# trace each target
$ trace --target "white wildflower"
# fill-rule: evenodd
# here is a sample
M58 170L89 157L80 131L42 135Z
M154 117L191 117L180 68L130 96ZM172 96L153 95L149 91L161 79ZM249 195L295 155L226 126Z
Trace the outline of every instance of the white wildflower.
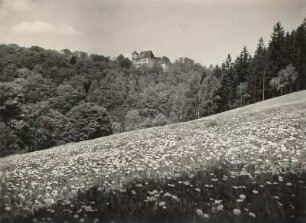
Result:
M241 214L241 210L236 208L237 209L233 209L233 214L238 216L239 215Z
M197 215L199 216L203 216L203 211L201 209L197 209L196 212Z
M253 194L257 194L260 193L256 190L253 190L252 192Z
M241 194L239 195L240 199L244 200L246 197L244 194Z
M5 209L5 211L11 211L11 208L8 206L6 206Z
M202 217L208 219L210 216L206 213L205 213L201 216L204 216Z
M253 217L251 218L256 218L256 215L254 213L250 212L249 211L249 216Z
M218 205L216 209L218 210L216 211L221 211L225 208L224 207L221 203L220 205Z
M163 201L162 200L159 204L159 206L165 206L166 203Z

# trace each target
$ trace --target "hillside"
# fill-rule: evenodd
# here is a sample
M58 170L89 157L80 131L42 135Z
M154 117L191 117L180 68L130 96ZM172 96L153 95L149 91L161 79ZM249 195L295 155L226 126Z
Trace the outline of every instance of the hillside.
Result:
M94 139L117 133L193 120L210 115L223 112L274 97L306 89L306 52L306 27L306 20L293 30L286 30L279 21L274 26L269 39L260 38L253 53L249 52L247 46L243 47L238 55L227 54L219 58L222 63L209 67L183 55L171 61L166 56L155 60L153 67L144 65L153 58L152 49L139 49L148 53L140 53L139 58L140 63L136 62L136 53L133 61L122 55L112 58L106 55L96 54L89 54L83 51L57 50L46 49L39 46L24 47L13 44L0 44L0 157L21 153L43 150L68 143ZM153 53L160 54L156 48ZM163 54L170 55L166 50ZM161 58L163 62L157 63ZM130 50L134 50L135 45Z
M182 181L187 187L200 171L208 171L215 167L220 169L226 167L227 176L213 174L204 180L203 188L194 186L197 192L203 191L212 185L217 186L220 181L235 180L236 185L245 185L237 179L242 176L257 183L261 181L264 186L269 186L273 180L267 176L280 176L289 181L279 179L278 184L301 184L299 188L306 188L305 179L301 178L305 172L306 164L306 147L305 143L306 125L306 90L294 93L193 121L117 134L92 140L69 144L41 151L20 155L14 155L0 159L1 176L0 199L0 217L15 215L43 207L50 207L59 201L73 201L79 193L85 192L94 186L100 191L124 191L131 182L139 182L164 179L172 182L189 174L190 181ZM196 208L199 203L192 204L192 212L197 211L198 216L205 218ZM296 174L298 178L288 178L289 174ZM243 210L250 217L254 212ZM209 207L209 215L215 214ZM215 202L221 195L211 199ZM301 217L306 213L298 212ZM140 189L146 184L141 184ZM286 210L283 217L287 216ZM287 202L279 200L283 204ZM268 193L263 196L269 197Z

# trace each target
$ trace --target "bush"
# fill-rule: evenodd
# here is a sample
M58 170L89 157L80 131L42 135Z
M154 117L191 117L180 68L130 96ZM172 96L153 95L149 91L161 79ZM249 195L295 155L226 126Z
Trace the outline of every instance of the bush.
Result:
M67 115L75 127L75 135L77 141L81 140L85 140L92 139L112 134L112 126L111 121L106 109L102 107L92 103L84 103L71 109L67 114Z
M153 126L159 126L166 125L168 122L168 120L166 116L161 113L159 113L152 122Z

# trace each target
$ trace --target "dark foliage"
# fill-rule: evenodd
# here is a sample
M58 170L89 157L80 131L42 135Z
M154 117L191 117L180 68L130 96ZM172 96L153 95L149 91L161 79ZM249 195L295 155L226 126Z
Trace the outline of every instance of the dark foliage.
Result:
M140 70L133 68L130 60L121 55L114 59L100 55L88 55L81 51L72 52L67 49L60 51L46 50L36 46L25 48L14 45L0 45L0 155L38 150L47 148L67 142L94 138L118 132L190 120L209 115L306 88L306 19L301 26L287 34L279 21L275 26L267 47L261 37L255 53L252 57L245 46L239 55L233 62L230 54L221 66L206 68L188 58L180 58L173 63L169 72L165 72L160 68L156 68ZM168 58L164 57L165 62L171 63Z

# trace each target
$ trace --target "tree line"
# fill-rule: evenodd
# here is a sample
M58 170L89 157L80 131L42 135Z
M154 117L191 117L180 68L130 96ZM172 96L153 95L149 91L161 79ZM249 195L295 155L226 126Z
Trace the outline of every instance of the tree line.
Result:
M306 88L306 19L299 27L291 32L285 32L280 22L275 24L269 42L265 45L264 40L260 38L255 52L252 57L245 46L239 55L233 61L231 55L227 56L225 62L217 66L208 68L188 58L180 58L172 63L170 71L165 73L160 66L147 69L135 69L129 59L121 55L113 59L100 55L95 54L89 55L81 51L72 52L67 49L60 51L48 50L35 46L27 48L12 44L8 45L0 45L0 155L5 155L39 150L66 143L90 139L108 135L115 133L191 120L253 103Z

